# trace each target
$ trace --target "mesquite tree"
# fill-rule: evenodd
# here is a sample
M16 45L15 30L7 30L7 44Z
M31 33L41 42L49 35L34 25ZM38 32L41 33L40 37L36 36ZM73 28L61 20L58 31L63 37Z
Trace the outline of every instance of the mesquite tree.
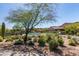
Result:
M2 36L4 40L5 32L5 23L3 21L2 26Z
M27 38L28 34L32 31L33 28L39 24L43 25L41 24L45 23L48 24L46 23L51 22L55 20L55 15L53 6L55 5L53 4L47 4L43 3L39 4L35 4L31 3L33 4L24 4L25 8L24 9L20 9L11 11L8 17L6 18L11 22L17 24L18 24L23 27L24 27L25 31L25 35L26 33L24 40L25 45L27 42Z

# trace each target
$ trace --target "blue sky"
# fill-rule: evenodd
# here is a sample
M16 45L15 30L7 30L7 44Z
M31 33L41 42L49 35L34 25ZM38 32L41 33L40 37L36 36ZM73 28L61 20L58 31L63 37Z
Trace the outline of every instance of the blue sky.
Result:
M52 24L44 24L41 26L40 25L36 27L43 27L57 26L62 25L64 23L75 22L79 21L79 4L75 4L71 3L73 4L69 4L65 3L67 4L57 4L56 12L57 18L56 17L56 22L55 22ZM4 23L5 21L6 27L11 28L13 25L7 21L6 22L5 18L8 14L9 11L14 9L18 9L20 6L20 8L24 5L20 4L9 4L11 3L7 4L1 4L0 2L0 25L3 21Z

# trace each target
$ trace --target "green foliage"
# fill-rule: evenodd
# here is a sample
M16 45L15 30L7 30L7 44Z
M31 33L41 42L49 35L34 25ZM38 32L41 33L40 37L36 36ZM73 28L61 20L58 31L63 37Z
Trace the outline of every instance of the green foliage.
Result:
M39 38L38 36L36 37L34 37L32 38L33 42L38 42Z
M27 8L25 9L24 7L23 9L13 10L13 11L12 10L8 17L7 17L7 20L9 20L10 22L12 22L12 23L19 23L22 24L22 26L24 26L24 27L27 26L27 24L30 24L30 28L33 25L34 26L34 25L38 25L40 23L39 21L44 21L45 22L45 21L47 22L51 20L53 20L54 21L54 14L51 14L52 12L54 12L54 10L50 8L50 5L52 7L54 6L53 4L44 4L42 3L42 4L27 4L25 7L29 7L29 5L30 5L30 9ZM45 13L42 13L42 12L45 12ZM52 18L51 16L53 16ZM49 17L50 14L50 17ZM38 19L38 18L40 18ZM28 20L28 19L30 19ZM31 22L29 23L29 22ZM50 12L51 12L51 13ZM46 14L46 15L45 15ZM41 16L40 15L41 15Z
M59 38L58 41L59 45L62 46L64 45L64 40L61 38Z
M2 23L2 36L4 40L5 32L5 23Z
M14 39L11 38L11 36L7 36L6 38L6 42L13 42Z
M58 39L58 35L55 33L47 33L47 42L48 42L53 39L57 39L56 38Z
M55 18L54 13L55 15L53 8L51 10L50 6L53 7L53 4L45 4L41 3L43 4L29 4L25 5L26 7L26 9L25 8L11 11L8 17L6 17L7 20L12 23L18 24L18 25L23 27L24 30L25 28L25 33L26 35L24 39L25 44L26 43L28 34L33 30L33 28L39 24L43 24L40 22L45 22L43 23L47 22L51 22L50 21L52 22L55 21L54 16ZM27 8L28 7L30 7L30 9ZM42 12L43 12L43 13L42 14ZM52 14L52 12L53 12L53 13ZM53 16L53 17L52 18L52 16ZM53 21L51 21L51 20L52 20Z
M49 43L49 47L51 51L57 49L57 48L59 44L57 40L55 39L51 40Z
M79 32L78 31L76 35L79 36Z
M41 33L39 36L39 38L47 40L48 37L47 37L46 33Z
M76 42L72 39L69 39L69 45L74 46L76 46Z
M11 39L16 40L14 39L19 39L17 35L15 36L10 36Z
M6 42L11 41L9 42L13 42L13 41L18 39L22 39L20 35L14 35L10 36L6 36L5 39L6 37Z
M45 46L46 41L48 40L48 35L47 37L46 33L41 33L43 34L40 34L38 42L40 46L43 46L41 47Z
M23 45L23 41L19 39L15 41L14 45Z
M2 43L3 39L0 35L0 43L1 41Z
M72 36L68 35L68 39L71 39L71 37Z
M37 39L38 38L33 38L33 42L38 42Z
M39 46L40 46L44 47L46 42L47 41L41 38L38 40Z
M76 39L78 38L72 38L76 44L79 44L78 40Z
M61 37L56 33L52 34L51 34L47 36L49 38L47 40L48 44L51 40L55 40L54 39L58 42L59 46L63 46L64 42L65 41L61 38L63 37Z
M9 38L8 39L7 37L6 42L13 42L13 39Z
M34 44L35 43L31 40L28 40L27 43L29 46L33 46Z
M72 23L63 27L65 27L65 33L67 34L74 35L72 34L77 34L77 33L79 30L79 22L75 22L77 23Z
M33 38L35 37L31 36L28 36L27 39L28 39L27 42L28 45L33 46L34 44Z
M45 41L49 43L52 39L51 36L48 36L48 39Z

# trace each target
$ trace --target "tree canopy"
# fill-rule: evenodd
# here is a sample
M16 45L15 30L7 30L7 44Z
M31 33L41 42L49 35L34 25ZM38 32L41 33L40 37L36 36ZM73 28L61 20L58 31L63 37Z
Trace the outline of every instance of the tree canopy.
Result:
M39 4L35 4L31 3L33 4L24 4L25 8L24 9L12 10L9 14L9 16L7 18L8 21L12 23L18 24L23 27L24 27L26 36L27 38L28 33L32 31L33 28L39 24L41 24L42 27L42 24L46 22L46 24L49 22L51 22L55 20L55 14L53 6L55 5L51 4L47 4L43 3ZM26 39L26 38L25 37L25 39Z
M54 15L55 16L53 9L53 5L51 4L25 4L25 7L30 7L27 9L28 8L24 9L13 10L9 13L11 14L7 17L7 21L8 20L13 23L14 23L18 24L16 23L20 24L21 27L21 25L27 28L28 26L30 28L35 26L42 22L45 23L45 22L49 22L49 21L50 19L51 21L50 20L51 23L53 19L54 21L55 19Z

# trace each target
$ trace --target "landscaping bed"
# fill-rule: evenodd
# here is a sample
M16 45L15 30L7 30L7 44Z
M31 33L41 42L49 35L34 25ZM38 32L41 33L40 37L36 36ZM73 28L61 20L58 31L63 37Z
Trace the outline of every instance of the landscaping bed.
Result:
M0 41L0 56L79 56L79 44L74 40L77 40L70 37L72 36L62 35L54 34L56 35L52 34L54 35L50 34L48 34L48 35L43 33L42 35L41 33L41 35L37 37L37 36L28 37L28 42L27 40L28 45L24 45L23 40L22 38L18 39L20 38L9 39L7 37L8 41L7 42L5 38L1 43ZM13 38L13 36L11 37Z
M46 56L46 54L43 53L43 51L40 51L44 48L37 49L32 48L34 47L30 47L26 46L26 49L24 45L13 45L9 43L6 44L6 45L3 43L1 43L0 46L0 56ZM50 52L50 55L47 55L48 56L79 56L79 47L78 49L79 46L74 47L72 46L66 46L64 47L58 47L58 49Z

